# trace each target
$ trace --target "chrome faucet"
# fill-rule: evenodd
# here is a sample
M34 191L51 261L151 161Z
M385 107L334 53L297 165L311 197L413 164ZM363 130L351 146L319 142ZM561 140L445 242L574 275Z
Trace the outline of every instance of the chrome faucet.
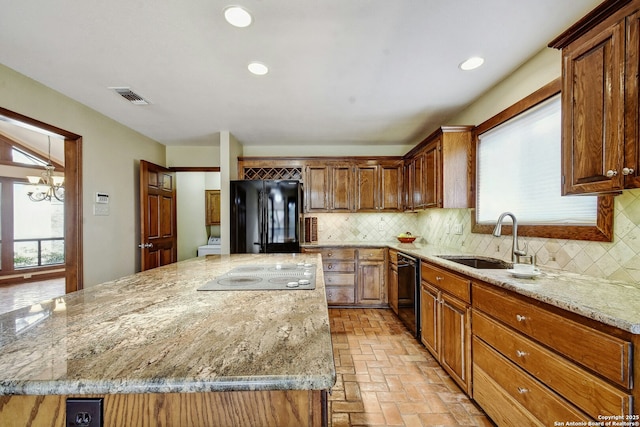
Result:
M496 225L493 231L493 236L497 237L501 237L501 230L503 221L506 216L510 216L512 219L512 260L513 263L518 263L518 256L525 256L527 252L527 246L526 241L524 245L524 249L520 249L518 243L517 226L517 222L516 218L514 214L509 212L503 212L499 217Z

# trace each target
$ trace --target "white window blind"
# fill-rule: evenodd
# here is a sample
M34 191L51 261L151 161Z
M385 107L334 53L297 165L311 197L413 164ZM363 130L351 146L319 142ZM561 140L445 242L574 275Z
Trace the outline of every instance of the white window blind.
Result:
M561 224L580 225L595 225L597 216L597 196L561 196L561 112L560 95L557 95L490 130L480 135L477 153L477 186L476 217L477 223L488 223L495 222L501 213L507 211L514 213L520 224L545 225Z

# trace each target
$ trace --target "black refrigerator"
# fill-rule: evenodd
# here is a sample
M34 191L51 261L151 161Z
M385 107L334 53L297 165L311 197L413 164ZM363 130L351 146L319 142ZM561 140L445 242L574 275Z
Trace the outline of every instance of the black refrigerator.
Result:
M302 211L302 184L296 180L238 180L230 181L231 253L293 253L300 252Z

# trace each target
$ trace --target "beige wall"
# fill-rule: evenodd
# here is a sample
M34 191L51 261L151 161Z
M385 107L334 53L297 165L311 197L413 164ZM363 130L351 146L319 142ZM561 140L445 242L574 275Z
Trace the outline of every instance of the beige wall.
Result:
M83 136L83 212L84 286L89 286L127 275L139 270L139 204L138 173L140 159L163 165L165 161L165 147L158 143L33 80L0 64L0 103L2 107L74 133ZM110 194L110 216L93 216L93 206L96 191ZM124 103L122 108L131 108Z
M216 135L217 139L211 141L211 145L207 146L166 146L166 163L168 167L219 167L220 163L220 155L219 136Z

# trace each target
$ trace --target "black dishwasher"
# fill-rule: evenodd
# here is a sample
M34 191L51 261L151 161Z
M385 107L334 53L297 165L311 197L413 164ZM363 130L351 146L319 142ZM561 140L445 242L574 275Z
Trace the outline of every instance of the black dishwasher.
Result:
M418 285L419 281L419 260L402 253L398 253L398 315L400 319L408 328L414 337L419 339L420 327L419 316L420 318L419 298L420 294Z

